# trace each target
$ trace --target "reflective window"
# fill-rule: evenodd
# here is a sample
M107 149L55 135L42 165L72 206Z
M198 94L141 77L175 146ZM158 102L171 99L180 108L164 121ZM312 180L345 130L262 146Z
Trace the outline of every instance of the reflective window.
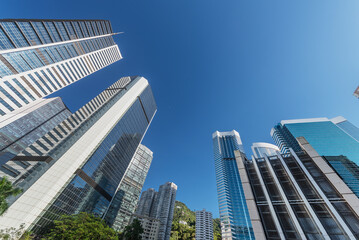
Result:
M28 104L29 103L27 99L14 88L8 81L4 81L5 85L7 85L7 87L9 87L21 100Z
M11 101L18 107L22 107L22 106L18 101L13 98L14 97L10 95L4 88L0 87L0 92L1 92Z
M68 31L70 35L70 39L77 39L77 37L73 28L71 22L65 21L64 23L66 28Z
M39 36L44 44L52 43L52 41L44 26L42 22L32 22L33 25L39 35Z
M53 23L54 22L44 22L44 26L45 25L47 30L51 36L54 41L54 42L58 42L62 41Z
M84 37L82 33L79 25L78 22L71 22L77 35L79 38L83 38Z
M1 28L0 29L0 49L9 49L14 48L13 44L10 41Z
M12 79L15 83L17 85L30 97L34 102L35 100L35 99L29 92L18 80L14 78L15 79Z
M70 39L62 22L55 21L54 23L63 40L65 41L70 40Z
M26 47L30 45L28 43L14 22L1 22L1 25L6 32L19 49L19 47Z
M38 36L37 36L35 31L29 22L18 22L18 24L22 31L26 36L28 40L29 40L32 45L38 45L42 44Z

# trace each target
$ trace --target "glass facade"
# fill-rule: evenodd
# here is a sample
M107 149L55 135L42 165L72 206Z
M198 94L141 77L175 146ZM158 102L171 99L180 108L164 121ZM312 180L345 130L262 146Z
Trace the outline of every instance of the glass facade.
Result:
M109 208L111 202L116 202L116 197L117 191L124 191L118 187L124 177L125 173L136 150L141 141L148 126L157 109L150 86L147 86L139 96L134 101L131 106L103 140L102 140L81 167L77 169L68 183L54 201L38 219L32 227L33 231L40 232L49 224L54 220L59 218L63 214L73 214L85 211L93 213L98 216L104 217ZM113 91L113 96L103 104L98 106L94 112L86 118L83 108L73 114L70 118L76 115L81 119L83 115L83 124L79 124L71 134L66 127L62 123L45 136L54 143L51 149L48 149L47 153L53 160L48 164L43 162L42 164L49 165L42 168L46 169L55 163L76 141L80 141L80 137L120 99L126 92L119 89ZM30 154L30 150L41 153L41 149L47 150L38 145L36 146L31 146L23 152L25 155ZM133 77L126 87L130 89L140 78ZM31 180L43 172L39 171L29 177ZM86 105L88 106L102 97L101 95L94 101ZM108 96L108 89L104 94ZM113 208L111 211L119 210ZM53 134L53 138L48 134ZM146 103L145 107L142 103Z
M143 145L140 145L137 150L131 162L119 187L112 201L108 211L105 216L105 220L110 226L118 231L123 231L126 226L130 223L131 218L135 211L142 189L144 183L152 161L153 157L153 152Z
M113 33L109 21L100 20L12 20L4 19L0 21L0 80L1 91L4 95L0 101L0 115L4 115L26 105L34 100L48 95L122 58L118 48L112 37Z
M30 104L25 110L19 110L13 114L2 119L0 123L0 148L1 153L12 153L5 156L12 156L18 154L43 136L64 120L71 115L71 113L64 104L60 98L54 98L52 99L47 99L39 100ZM28 168L30 168L33 163L25 161L11 162L7 162L9 159L2 158L3 163L0 168L0 177L6 176L11 182L16 183L20 181L22 173L26 172Z
M222 239L254 239L254 235L245 198L237 164L234 155L234 150L241 150L243 153L243 147L237 132L233 131L231 132L215 132L213 135L214 155L218 196L219 210L221 222L222 234Z
M304 137L315 150L322 156L344 156L355 164L359 164L359 132L358 128L343 118L344 121L334 122L330 120L322 120L320 121L313 119L313 121L286 123L287 124L279 124L275 127L276 131L271 135L278 145L282 147L283 152L288 152L289 148L292 148L296 151L300 151L300 147L298 143L291 140L300 137ZM359 192L355 184L351 180L359 178L358 171L348 171L342 170L345 168L341 161L333 161L328 160L328 161L354 193L359 197ZM284 139L291 139L289 140L285 140L278 144L277 136L280 136Z

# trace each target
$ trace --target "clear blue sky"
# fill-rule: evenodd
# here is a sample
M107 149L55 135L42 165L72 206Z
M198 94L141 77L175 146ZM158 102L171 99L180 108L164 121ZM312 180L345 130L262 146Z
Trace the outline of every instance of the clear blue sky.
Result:
M216 130L225 131L235 129L239 132L249 155L251 143L257 141L272 142L269 133L272 126L283 119L344 116L359 127L359 100L351 96L359 82L359 1L309 1L265 0L261 1L235 0L231 1L195 0L121 0L111 1L103 0L69 1L1 0L0 16L4 18L27 18L110 19L115 31L122 31L126 34L115 37L124 59L56 93L62 97L71 110L76 110L121 76L141 75L147 78L152 86L158 106L158 112L143 142L154 152L154 158L144 188L157 187L167 181L174 181L178 186L177 199L184 202L192 209L206 208L218 216L217 199L211 134Z

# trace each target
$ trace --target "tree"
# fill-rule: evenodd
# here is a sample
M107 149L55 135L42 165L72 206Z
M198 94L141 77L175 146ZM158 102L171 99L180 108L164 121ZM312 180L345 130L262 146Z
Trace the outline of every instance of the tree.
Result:
M5 240L29 240L33 239L33 237L29 231L25 231L25 226L26 225L22 224L19 229L14 228L14 227L0 230L0 239Z
M141 235L144 231L141 225L141 223L136 217L131 224L125 227L124 232L120 235L122 235L120 239L131 240L140 240L142 239Z
M15 196L21 193L22 191L22 189L13 187L11 182L5 177L2 177L0 181L0 216L7 210L8 206L8 204L6 200L9 196Z
M84 239L109 240L113 240L118 239L118 233L107 225L103 220L93 215L88 213L83 212L75 215L63 215L60 220L55 220L53 226L45 236L45 239L50 240L63 240Z

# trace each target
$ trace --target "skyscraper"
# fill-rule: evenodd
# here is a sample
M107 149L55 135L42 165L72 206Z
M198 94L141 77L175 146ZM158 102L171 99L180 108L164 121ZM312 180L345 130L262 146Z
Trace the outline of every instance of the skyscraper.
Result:
M244 197L242 183L240 177L236 160L233 151L238 150L244 154L243 146L239 134L234 130L230 132L214 132L212 136L213 140L216 177L218 197L219 209L221 224L222 237L224 240L245 239L254 239L253 231L246 202Z
M112 201L108 211L105 216L105 221L113 228L118 231L123 231L124 229L129 223L133 214L134 214L142 189L144 183L152 161L153 157L153 152L144 145L140 144L128 167L124 176Z
M151 188L143 192L140 199L136 213L136 217L142 222L146 222L146 226L148 221L152 221L156 222L159 221L158 230L158 240L168 240L170 239L174 208L175 202L176 197L177 185L171 182L168 182L162 185L161 185L158 192L156 192ZM147 235L146 236L146 232L142 239L145 239Z
M258 143L253 143L251 147L253 153L256 158L264 157L264 153L265 154L268 156L274 155L277 152L275 151L279 151L279 148L276 146L272 144L261 142L256 142Z
M17 161L19 162L8 161L15 155L19 154L26 148L55 127L71 115L71 113L59 97L55 98L45 99L39 99L19 109L0 118L0 149L1 154L0 173L0 178L5 176L12 182L21 181L21 177L34 163L30 161Z
M297 141L302 150L296 153L290 148L288 153L284 154L276 153L276 155L249 159L241 152L237 150L235 152L244 191L244 195L248 206L250 219L256 239L359 239L359 199L348 187L334 170L313 148L304 138L300 137Z
M334 156L339 155L344 155L354 162L359 163L359 129L356 127L343 117L337 117L332 119L322 118L303 119L291 120L283 120L271 130L271 135L275 142L283 152L288 152L288 148L290 147L297 151L301 151L296 139L298 137L304 136L307 140L320 155Z
M23 189L22 194L9 200L10 207L0 219L0 228L13 227L17 228L22 224L36 232L40 232L50 223L64 214L72 214L84 211L93 213L98 216L104 217L116 195L118 188L133 157L157 109L152 92L147 80L142 77L123 77L96 97L19 154L14 156L11 161L30 161L37 163L24 174L21 182L14 185Z
M29 20L19 19L4 19L0 21L0 116L9 113L30 103L38 99L48 95L102 68L121 59L122 57L119 50L112 37L114 34L110 22L105 20L43 20L33 19Z
M359 163L359 129L343 117L337 117L332 119L322 118L287 120L282 121L271 130L271 135L276 143L281 149L283 153L288 153L290 148L297 152L302 150L296 138L300 137L304 137L317 152L322 156L344 156L347 161L343 162L344 158L340 161L336 161L331 158L325 158L343 179L357 196L359 196L359 190L356 183L353 179L359 179L359 175L354 164L349 164L349 162L353 162L358 165ZM347 171L349 166L353 166L353 170Z
M213 224L212 213L207 211L204 208L203 210L197 211L195 212L196 216L196 240L213 240Z

